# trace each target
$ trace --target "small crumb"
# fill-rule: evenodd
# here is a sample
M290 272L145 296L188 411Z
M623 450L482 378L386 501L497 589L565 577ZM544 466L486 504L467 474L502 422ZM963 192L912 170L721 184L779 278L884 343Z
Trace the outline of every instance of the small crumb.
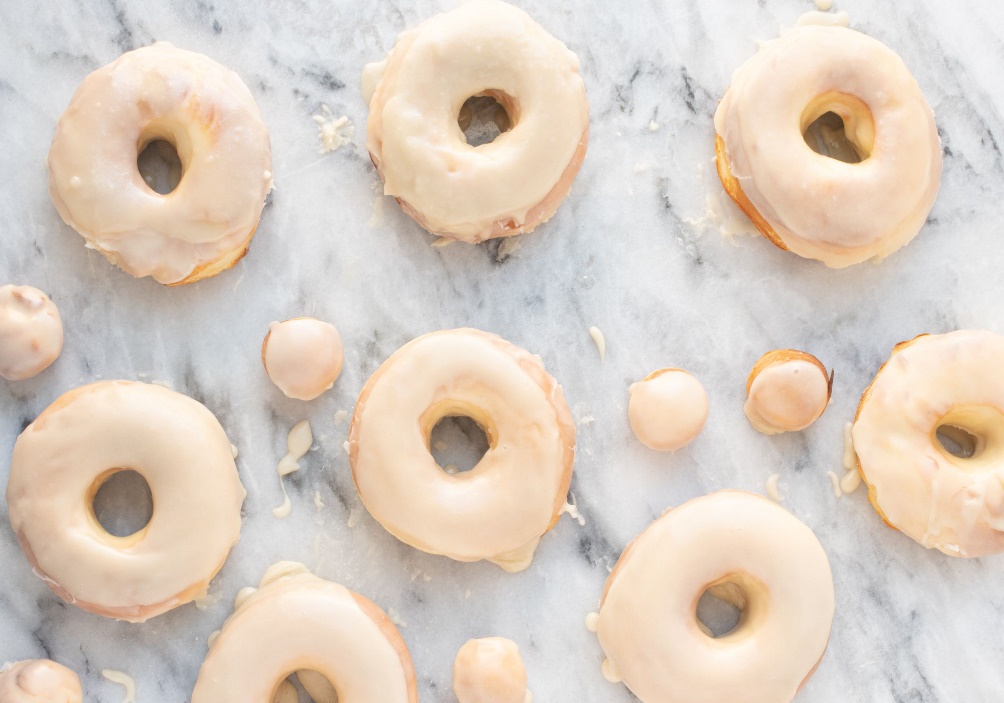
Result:
M782 497L779 492L778 483L780 475L776 473L768 477L766 484L766 491L768 496L774 501L779 503L782 501Z
M601 330L595 326L591 326L588 331L595 344L602 363L605 359L606 345L604 336Z
M136 687L134 679L129 675L124 672L110 669L105 669L101 671L102 677L111 682L122 686L125 690L122 703L135 703L136 699Z
M440 452L444 451L448 448L448 444L442 440L438 440L432 444L435 449Z
M324 504L319 491L315 491L313 500L315 506L318 511L324 508Z
M238 449L235 445L231 444L231 448L232 456L235 460L238 457L239 453Z
M823 11L828 11L832 8L833 0L816 0L816 6L818 10Z
M841 482L839 477L832 471L828 471L827 474L830 478L835 498L842 498Z
M583 425L587 425L591 424L595 421L595 417L591 415L587 415L580 418L579 423Z
M350 446L348 441L344 441L342 446L346 454L349 455L351 454L350 450Z
M648 126L649 131L654 132L658 131L660 129L661 125L657 122L655 120L651 120Z
M370 228L379 228L385 223L385 203L387 199L384 195L380 194L373 200L371 215L368 224Z
M521 242L518 236L510 236L503 239L500 243L496 253L496 261L500 263L504 261L515 253L521 247Z
M395 626L399 628L406 628L407 624L400 615L392 608L388 608L387 613L388 617Z
M599 612L590 612L585 619L585 626L588 631L593 632L597 632L598 628L599 620Z
M338 410L334 416L334 421L336 425L339 425L345 423L349 416L348 412L345 410Z
M454 475L458 472L458 467L452 464L448 464L442 468L447 474Z
M320 114L313 115L313 119L318 125L318 138L321 144L319 152L325 154L335 151L351 141L354 131L354 127L346 115L336 118L326 104L322 104Z
M433 241L431 242L431 246L435 248L443 248L452 244L456 241L446 237L438 237Z

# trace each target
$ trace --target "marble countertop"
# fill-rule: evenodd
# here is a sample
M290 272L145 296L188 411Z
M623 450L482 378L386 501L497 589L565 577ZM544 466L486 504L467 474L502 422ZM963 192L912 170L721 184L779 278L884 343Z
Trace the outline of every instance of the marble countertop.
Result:
M249 2L77 0L55 3L8 3L0 9L0 121L4 125L0 199L0 283L33 284L49 293L63 312L66 351L54 366L32 381L0 385L0 478L18 432L61 392L96 379L159 380L201 401L215 412L240 450L239 471L248 492L242 536L201 609L188 605L140 626L105 620L64 604L33 576L0 509L0 661L49 656L81 672L88 701L119 701L123 689L100 678L101 668L123 669L136 679L139 703L188 700L211 632L221 626L236 592L278 559L298 560L393 610L414 658L423 701L450 701L452 657L468 637L500 634L520 644L536 701L631 701L631 694L600 676L601 649L582 621L596 606L606 577L624 545L666 507L726 486L762 493L768 475L779 472L783 504L816 531L832 561L838 603L829 650L797 701L976 702L998 700L1004 687L1004 560L951 560L884 527L861 491L835 499L826 471L840 472L844 429L865 386L896 342L918 334L977 326L1003 332L1001 224L1004 220L1004 81L1004 5L976 0L896 2L837 0L855 27L891 45L914 72L935 111L946 155L941 193L926 227L914 243L882 263L835 271L781 252L759 237L725 238L704 218L707 199L721 195L713 167L713 111L735 67L814 4L805 0L640 0L635 3L516 1L579 54L593 112L589 153L571 195L553 220L509 253L493 243L432 248L431 238L383 197L363 143L367 110L357 89L363 63L383 57L399 32L456 3L452 0L284 0ZM543 539L532 568L512 576L487 563L461 564L415 551L392 538L361 507L342 446L348 430L344 418L366 378L400 345L424 332L458 325L489 329L538 354L562 384L578 421L579 443L572 492L586 524L565 518ZM229 272L192 286L172 290L114 269L61 222L48 197L44 162L55 122L86 73L154 39L202 52L236 70L251 88L271 131L276 185L248 256ZM808 350L836 369L832 407L803 433L768 438L755 432L742 415L745 376L761 352L787 346ZM337 324L346 345L345 370L332 391L310 404L288 400L265 378L258 352L269 321L310 314ZM688 368L706 385L712 406L708 426L694 444L672 455L648 451L631 436L626 417L626 386L662 365ZM270 510L282 500L275 469L291 425L306 417L313 424L316 446L290 481L292 515L277 521ZM320 155L314 116L323 105L357 125L351 145ZM602 363L587 330L593 324L606 333L607 357Z

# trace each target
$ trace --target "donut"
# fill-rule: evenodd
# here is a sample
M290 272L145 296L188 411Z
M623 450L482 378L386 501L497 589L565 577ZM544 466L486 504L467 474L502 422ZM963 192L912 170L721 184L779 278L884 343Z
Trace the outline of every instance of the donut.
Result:
M766 238L778 247L836 268L885 257L911 241L922 227L939 190L942 162L940 141L932 111L913 76L897 54L877 40L841 26L799 26L766 43L735 74L715 114L717 169L725 190ZM860 161L851 164L815 152L803 136L809 127L828 112L842 119L845 134Z
M95 614L139 623L206 594L210 579L218 572L239 535L244 491L239 478L230 441L214 415L197 401L157 385L124 381L106 381L80 387L63 394L24 430L15 442L6 494L11 525L34 571L65 601ZM130 536L113 537L97 522L92 503L99 487L111 476L126 469L139 473L149 485L155 509L148 524Z
M83 695L80 680L76 673L64 666L47 659L27 660L5 664L0 670L0 703L82 703Z
M42 291L28 286L3 285L0 289L0 376L10 381L18 381L34 377L50 366L60 354L63 346L63 327L57 307Z
M459 703L528 703L527 678L525 667L517 645L510 639L495 637L468 640L460 649L454 661L453 688Z
M723 491L691 500L664 513L626 547L606 582L597 623L599 642L608 659L603 668L608 678L621 680L644 703L784 703L790 701L815 670L827 646L834 613L834 589L828 558L811 530L784 509L766 498L739 491ZM697 620L697 602L706 590L741 609L740 621L732 631L717 638Z
M767 352L755 364L747 380L746 387L747 399L744 406L744 412L755 429L763 434L772 435L805 429L817 420L824 412L830 400L833 376L817 358L808 353L791 349L781 349Z
M267 374L272 382L289 398L307 401L315 399L331 388L342 370L344 355L341 338L336 328L330 324L313 318L302 317L271 324L262 345L261 358Z
M338 584L315 577L301 564L283 561L268 568L254 593L239 596L233 612L215 637L199 672L190 703L225 703L272 702L285 687L286 678L294 671L314 701L349 703L418 703L415 671L406 644L388 617L372 602ZM337 698L327 697L333 686Z
M866 483L871 504L886 523L922 545L956 557L977 557L1004 552L1004 379L999 372L1004 365L1004 336L984 330L966 330L937 335L924 335L897 345L862 395L852 429L852 438L861 477ZM937 437L939 432L962 441L972 439L972 454L967 459L951 454Z
M363 77L364 95L370 109L367 124L367 148L384 185L384 194L394 196L408 215L430 232L447 238L474 243L493 238L530 232L551 217L567 194L585 157L588 139L588 105L577 56L523 11L498 0L472 0L453 10L433 17L399 36L386 61L368 65ZM505 109L512 127L487 145L469 146L457 120L468 97L491 96Z
M50 197L63 220L110 261L135 277L150 276L162 284L181 285L211 277L230 267L245 255L272 185L270 139L251 92L236 74L202 55L159 42L124 54L86 77L57 123L48 157ZM176 188L164 196L147 185L136 166L137 157L150 143L168 141L176 150L183 170Z
M509 572L527 569L542 535L556 522L566 502L573 467L575 428L561 389L536 357L495 335L467 328L432 332L406 344L383 363L362 388L351 422L348 445L353 478L364 506L383 527L400 540L420 550L462 561L489 560ZM450 475L440 468L430 451L430 433L439 420L451 416L469 416L483 428L490 448L473 470Z
M708 397L701 383L686 371L676 368L663 368L650 374L641 381L630 386L628 411L630 425L636 437L648 448L659 451L674 451L685 446L695 439L703 429L708 415Z

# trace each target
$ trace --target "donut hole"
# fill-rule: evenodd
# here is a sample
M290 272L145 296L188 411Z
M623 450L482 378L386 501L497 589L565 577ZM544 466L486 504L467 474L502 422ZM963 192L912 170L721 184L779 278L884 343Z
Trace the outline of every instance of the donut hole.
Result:
M979 438L962 428L949 425L941 425L936 430L936 437L943 450L954 457L962 459L969 459L975 456L980 446Z
M852 96L835 92L822 95L807 106L801 118L802 137L809 148L820 155L849 164L861 163L871 156L874 140L874 121L870 110L864 102Z
M313 670L301 670L290 675L279 683L269 703L338 703L339 695L330 680L320 673Z
M500 91L491 90L468 98L460 108L457 120L460 129L468 145L478 147L491 143L502 134L511 130L515 123L514 104L512 99Z
M107 533L115 537L129 537L143 530L150 522L153 512L153 501L150 486L142 475L135 471L126 469L113 472L100 479L94 491L91 506L96 521Z
M429 439L430 451L437 464L449 475L470 471L479 463L489 449L489 440L484 427L471 417L463 415L449 415L440 419L433 427Z
M733 574L708 585L697 600L695 611L695 619L700 630L707 636L715 639L738 635L743 631L752 627L763 618L765 610L763 593L767 593L765 587L756 579L747 575Z
M159 194L166 195L174 191L180 182L183 172L182 161L174 144L166 139L156 138L151 140L141 148L137 157L137 168L143 180L150 189Z

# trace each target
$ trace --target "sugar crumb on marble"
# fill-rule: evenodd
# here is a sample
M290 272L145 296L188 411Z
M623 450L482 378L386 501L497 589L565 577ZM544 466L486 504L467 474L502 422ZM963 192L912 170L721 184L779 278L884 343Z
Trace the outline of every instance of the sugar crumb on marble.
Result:
M354 126L347 116L334 117L333 113L326 104L322 104L319 114L315 114L311 117L318 125L318 138L320 142L320 154L326 154L335 151L351 141L354 131Z

